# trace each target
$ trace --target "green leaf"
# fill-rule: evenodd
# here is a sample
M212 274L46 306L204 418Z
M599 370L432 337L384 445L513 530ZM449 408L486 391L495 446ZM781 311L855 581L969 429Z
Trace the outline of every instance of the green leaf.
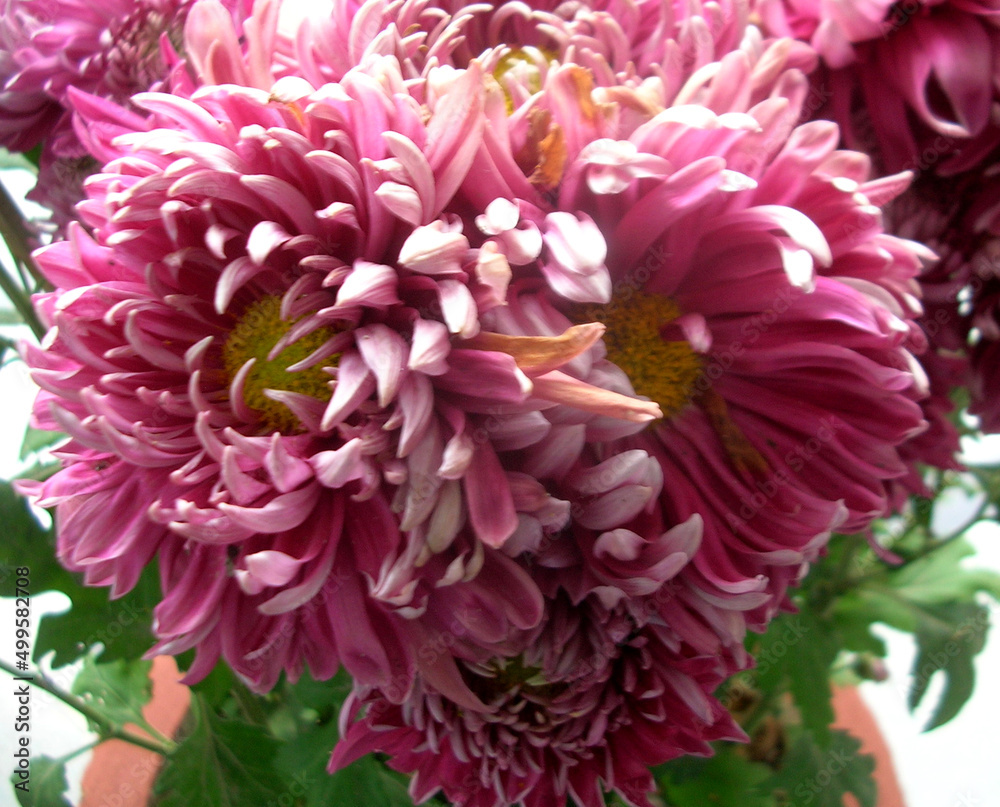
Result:
M989 622L989 610L975 603L953 603L927 608L937 621L925 625L917 634L918 652L911 671L913 679L909 696L909 706L912 711L919 706L935 674L940 673L945 677L945 685L941 697L925 730L930 730L946 723L956 715L972 695L975 681L974 657L983 649Z
M64 763L46 756L33 756L31 760L29 781L25 782L14 772L10 779L14 793L21 807L72 807L64 795L68 787Z
M30 455L37 452L54 445L62 440L66 439L66 435L60 432L46 431L28 427L25 432L21 448L19 454L19 459L24 460Z
M866 754L859 754L860 742L846 732L836 730L831 733L831 741L828 748L822 748L813 741L807 733L803 733L791 746L782 761L780 770L760 786L764 791L774 793L782 807L843 807L843 795L853 793L862 807L875 807L877 795L876 785L872 777L875 766L874 758Z
M775 801L770 793L762 791L759 786L770 777L771 771L766 765L748 760L728 744L722 744L712 758L683 757L659 767L655 772L661 794L672 807L775 807Z
M154 804L158 807L186 807L203 804L215 807L260 807L269 803L283 803L297 796L274 768L274 760L279 750L280 743L260 727L238 721L222 719L215 716L199 695L192 698L190 717L193 721L191 732L168 759L156 782Z
M773 621L761 639L757 654L757 687L764 692L779 692L787 686L800 712L803 724L821 745L826 746L830 741L830 725L833 721L832 692L829 680L831 667L838 653L840 644L830 626L810 610L804 609L795 614L784 614Z
M335 717L339 712L341 705L350 692L353 686L353 682L346 670L341 669L334 678L322 682L314 679L305 671L291 689L291 695L297 703L304 707L310 708L321 714L325 713Z
M3 525L3 539L0 543L0 581L3 585L1 594L13 597L15 570L20 567L30 568L31 591L34 595L50 590L61 590L68 585L75 585L72 576L60 567L55 558L54 542L50 532L40 526L26 501L17 495L9 483L3 482L0 486L0 521Z
M151 564L144 571L136 585L129 593L116 600L109 600L107 589L80 586L70 574L70 583L59 588L72 599L72 607L64 613L47 615L40 620L34 653L36 661L51 650L55 653L51 663L55 669L73 662L85 655L92 646L98 643L103 644L103 649L96 659L103 663L141 657L153 643L151 624L153 609L160 599L160 591L155 564Z
M117 725L133 724L144 727L148 724L141 710L151 697L152 689L149 673L152 663L148 661L129 661L123 659L108 663L96 663L92 656L87 656L81 670L74 681L71 690Z
M406 780L373 757L364 757L346 768L331 775L325 771L333 749L339 738L337 718L340 708L352 686L351 677L343 670L329 681L316 681L305 673L297 683L286 688L286 707L297 728L289 739L283 743L276 764L290 780L293 788L301 789L304 807L352 807L371 804L387 807L412 807L412 801L407 793Z
M413 803L401 778L372 756L366 756L334 774L327 773L326 769L332 750L338 739L337 724L332 722L307 731L282 746L277 764L292 782L292 795L302 795L304 807L356 807L360 805L378 805L382 807L412 807Z
M190 686L191 691L201 695L206 705L220 712L225 702L230 699L235 677L231 669L225 662L220 660L206 677ZM178 664L181 669L189 669L193 660L193 650L186 662L182 664L182 658L177 658Z
M33 173L37 173L37 159L33 161L29 159L29 155L9 152L5 149L0 149L0 170L17 169L21 169L29 171Z
M963 559L974 554L974 548L962 538L951 540L921 557L907 564L892 574L890 583L895 592L908 601L921 604L931 605L971 599L979 591L987 591L1000 600L1000 574L985 570L966 570L960 564Z
M897 569L887 570L840 597L834 604L834 617L845 646L850 649L884 654L882 643L870 633L871 626L879 622L914 635L918 648L909 700L911 710L920 705L935 674L940 672L946 680L941 699L935 706L927 730L941 725L956 715L971 695L975 680L974 657L982 650L989 625L989 611L977 601L982 591L1000 600L1000 574L986 569L966 569L961 562L975 551L963 538L957 538L936 546L933 541L916 550L922 554Z

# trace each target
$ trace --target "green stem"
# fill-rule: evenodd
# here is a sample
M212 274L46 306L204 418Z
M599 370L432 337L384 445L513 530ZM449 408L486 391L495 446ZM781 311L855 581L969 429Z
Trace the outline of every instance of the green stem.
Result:
M32 331L36 338L40 340L45 335L45 330L35 313L25 290L19 286L17 282L10 277L4 268L0 265L0 288L7 296L24 321Z
M39 288L49 288L48 284L41 275L33 262L32 253L33 240L20 211L4 185L0 181L0 235L6 244L18 268L26 268ZM0 287L37 338L41 339L45 332L32 307L27 290L0 266Z
M97 747L102 741L100 738L87 744L55 760L56 763L63 765L80 755Z
M78 697L61 689L40 672L36 670L26 671L19 671L5 661L0 660L0 669L15 677L31 678L31 685L47 692L83 715L96 726L102 740L118 739L154 752L163 756L169 756L177 747L172 741L160 742L140 736L118 725Z
M32 257L32 253L36 243L24 221L22 213L4 185L0 181L0 234L3 238L16 262L27 269L39 287L46 289L51 287L38 270Z

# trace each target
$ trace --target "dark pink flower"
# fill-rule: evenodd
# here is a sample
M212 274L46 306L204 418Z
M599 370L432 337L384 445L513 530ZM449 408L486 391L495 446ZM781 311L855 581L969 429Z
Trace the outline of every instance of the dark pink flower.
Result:
M42 506L56 506L60 558L90 583L126 592L152 557L158 556L165 598L155 613L159 652L201 651L193 676L205 672L220 653L260 690L271 686L283 667L295 674L304 660L325 676L341 661L358 680L376 685L419 670L443 687L450 678L444 660L436 673L414 665L413 646L421 632L463 603L482 602L484 643L537 623L541 597L527 575L496 549L512 537L524 506L496 452L530 446L549 426L536 412L592 388L561 373L560 367L589 348L604 330L600 325L569 326L562 335L519 341L481 331L480 311L503 303L511 269L495 247L471 247L460 219L442 212L466 172L482 130L482 74L476 67L454 74L427 117L416 101L391 89L403 85L390 58L376 72L352 71L342 83L300 96L301 82L280 83L272 90L207 86L190 98L150 93L132 97L142 116L74 91L92 154L107 165L87 182L89 197L79 208L93 235L74 224L67 239L38 253L39 266L58 291L38 297L38 311L52 328L43 346L24 348L42 391L35 407L36 426L65 431L73 440L60 452L66 469L31 490ZM660 410L636 397L593 388L592 411L613 411L622 434L643 428ZM568 513L553 512L550 523L564 523Z
M878 159L890 171L933 168L957 152L971 148L980 140L996 145L1000 133L992 122L1000 80L1000 6L993 0L854 0L844 3L825 0L758 0L753 6L768 34L793 37L812 43L823 59L824 71L815 81L830 101L823 114L832 115L843 127L846 140L854 148L878 147Z
M111 0L95 4L82 0L15 0L7 3L0 23L0 78L3 82L0 98L0 144L17 151L28 150L48 136L71 131L67 92L70 87L125 102L133 93L156 88L166 80L174 54L169 44L177 45L191 0ZM65 136L54 157L80 156L79 146Z
M916 278L926 251L883 232L879 206L906 187L906 176L872 182L864 155L839 151L836 125L818 122L796 127L808 87L801 72L774 73L771 95L756 96L754 58L773 66L781 43L761 52L736 51L671 91L662 81L647 81L639 90L595 87L586 72L573 65L551 66L542 91L508 117L499 99L486 98L492 137L479 152L458 200L473 210L492 209L497 186L519 213L512 236L545 228L569 214L592 219L607 255L607 274L587 271L585 263L566 273L555 249L515 270L507 306L484 313L484 328L511 334L558 334L574 322L601 321L608 329L601 343L566 367L568 375L627 395L630 389L659 403L665 419L620 440L599 421L585 421L565 410L545 410L553 429L522 453L528 472L559 486L587 443L606 456L639 448L660 462L664 482L656 516L663 530L699 514L705 522L703 545L690 565L706 597L745 611L753 624L761 627L780 604L785 588L819 552L832 529L860 530L888 507L886 483L908 473L897 447L923 427L913 351L923 349ZM481 232L495 239L496 222L476 219ZM600 506L622 508L622 499L614 496Z
M558 807L570 801L580 807L603 806L602 792L614 790L631 805L649 807L654 783L648 767L683 754L709 754L711 740L744 738L729 715L711 693L736 666L719 654L699 654L680 637L675 627L650 620L639 599L608 608L592 597L575 604L558 594L548 601L543 622L525 637L522 646L477 662L461 661L462 679L479 703L478 708L456 702L422 679L402 704L391 703L382 693L362 688L348 699L341 714L343 739L334 752L330 769L338 769L371 750L388 753L390 767L413 774L409 791L417 803L439 790L459 807ZM683 605L666 608L683 616ZM686 614L686 620L700 621L696 614Z

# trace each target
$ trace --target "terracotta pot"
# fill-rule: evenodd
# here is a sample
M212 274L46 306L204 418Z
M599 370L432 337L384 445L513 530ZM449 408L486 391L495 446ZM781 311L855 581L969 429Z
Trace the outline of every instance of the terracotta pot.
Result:
M853 687L835 687L833 703L835 714L834 727L849 731L862 742L861 752L874 755L876 762L874 776L878 790L878 798L877 807L906 807L889 749L878 725L857 689ZM845 807L859 807L856 799L850 794L845 797Z
M79 807L142 807L148 803L153 784L163 760L158 754L120 740L109 740L96 747L81 783L82 798ZM190 693L187 687L179 682L180 674L172 656L159 656L154 659L150 675L152 682L152 698L143 710L144 717L158 730L167 736L174 736L186 713L190 702Z

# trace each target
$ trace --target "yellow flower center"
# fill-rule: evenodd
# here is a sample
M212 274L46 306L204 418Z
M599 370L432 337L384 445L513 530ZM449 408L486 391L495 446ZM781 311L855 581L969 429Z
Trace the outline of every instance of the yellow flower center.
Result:
M336 365L339 356L335 353L318 365L292 372L288 368L303 360L319 348L337 332L333 328L325 327L315 330L295 341L269 361L268 355L281 338L285 336L295 323L281 318L281 297L267 296L250 306L241 317L225 342L222 351L224 369L231 382L248 360L255 359L255 363L244 381L243 390L245 404L260 415L262 425L269 431L276 430L286 434L303 431L302 425L290 409L264 395L266 389L294 392L325 401L331 398L330 377L322 368Z
M702 372L702 361L686 341L666 341L661 335L662 327L681 315L677 306L666 296L636 291L616 294L608 305L583 305L577 307L573 318L578 321L599 321L607 326L604 338L608 358L627 374L636 392L651 399L659 404L666 418L676 415L690 402L696 391L695 386Z
M556 55L534 48L517 48L512 50L500 59L493 72L493 76L504 90L508 115L512 114L514 110L514 100L508 88L508 81L515 81L524 85L530 94L534 94L542 90L542 80L539 60L551 61Z

